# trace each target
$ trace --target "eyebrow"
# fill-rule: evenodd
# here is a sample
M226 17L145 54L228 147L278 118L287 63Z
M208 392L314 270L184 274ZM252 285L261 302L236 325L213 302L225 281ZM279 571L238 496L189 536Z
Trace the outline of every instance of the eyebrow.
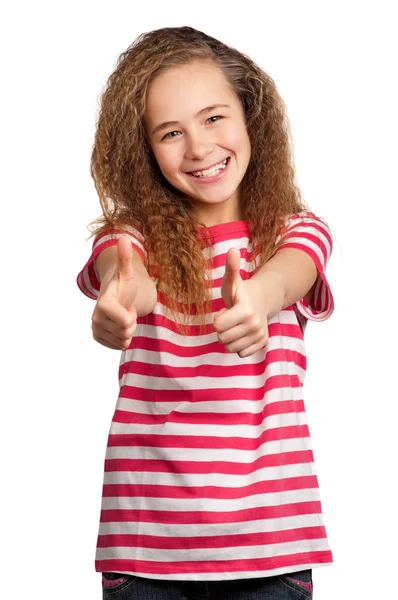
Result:
M209 106L202 109L197 112L194 116L197 117L201 115L209 112L216 108L225 107L230 109L230 105L222 104L215 104L210 106ZM159 131L168 127L171 126L179 125L181 123L178 121L170 121L162 123L154 128L151 134L152 136Z

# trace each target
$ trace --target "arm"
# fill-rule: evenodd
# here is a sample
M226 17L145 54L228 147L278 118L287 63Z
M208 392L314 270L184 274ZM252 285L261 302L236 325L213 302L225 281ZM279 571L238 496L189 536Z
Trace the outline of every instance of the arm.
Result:
M286 249L281 249L268 261L263 265L249 281L253 282L260 287L261 297L265 300L269 307L268 318L271 318L287 307L304 298L306 302L310 302L318 273L315 263L304 251L287 247Z
M147 315L153 310L157 300L157 292L156 285L150 277L138 253L133 248L132 255L132 264L134 272L134 276L138 283L136 295L133 304L137 312L138 317ZM118 246L114 245L103 250L97 257L95 261L96 268L101 284L101 288L103 282L107 283L114 273L118 262Z
M226 269L221 287L222 297L227 307L218 312L214 319L214 327L218 334L218 339L220 343L225 345L228 352L236 352L243 358L251 355L258 350L264 347L268 339L268 320L277 314L284 308L305 297L310 298L312 288L317 277L317 269L313 261L303 251L289 248L278 251L275 256L259 269L249 280L243 281L240 276L240 254L238 249L230 249L227 254L226 263Z
M214 324L220 342L231 352L237 352L242 358L249 356L264 346L268 338L268 320L275 316L282 310L294 304L303 316L314 321L324 321L332 314L334 306L333 297L325 275L325 269L331 254L333 246L331 231L326 222L307 210L300 213L296 213L289 218L288 228L282 245L270 260L256 271L251 278L243 282L240 276L240 252L236 249L230 249L227 254L226 267L221 289L226 307L215 315Z

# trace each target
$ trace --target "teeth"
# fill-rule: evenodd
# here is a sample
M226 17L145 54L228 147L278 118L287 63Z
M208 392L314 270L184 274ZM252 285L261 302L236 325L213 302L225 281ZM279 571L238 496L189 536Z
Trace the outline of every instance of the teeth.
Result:
M226 159L217 165L214 166L208 170L204 171L200 171L192 172L193 175L197 177L206 177L213 176L226 167L227 161L227 157Z

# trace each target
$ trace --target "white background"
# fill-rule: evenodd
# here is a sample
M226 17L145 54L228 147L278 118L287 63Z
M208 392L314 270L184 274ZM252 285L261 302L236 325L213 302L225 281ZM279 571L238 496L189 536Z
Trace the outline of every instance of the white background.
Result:
M298 184L313 212L326 218L335 233L333 254L327 272L335 300L335 312L327 322L309 324L306 333L308 368L304 391L327 531L335 565L314 570L315 600L394 598L397 557L396 439L397 365L396 269L397 177L397 22L393 15L393 2L349 2L296 1L262 2L241 2L93 2L15 2L3 13L1 41L1 213L2 217L1 502L1 597L21 599L36 595L45 600L79 598L100 599L100 575L93 572L106 439L118 392L117 372L120 353L100 346L91 337L91 315L95 305L78 290L75 278L90 254L87 224L100 214L100 205L88 170L98 98L119 54L141 33L166 26L191 25L246 53L273 77L287 106L293 134Z

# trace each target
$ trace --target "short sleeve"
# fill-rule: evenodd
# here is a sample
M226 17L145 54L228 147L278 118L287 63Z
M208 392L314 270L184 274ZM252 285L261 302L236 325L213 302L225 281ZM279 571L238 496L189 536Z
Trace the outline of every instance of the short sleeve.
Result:
M87 296L92 299L97 299L99 295L100 285L100 281L95 262L96 257L106 248L117 244L118 240L123 236L127 236L130 240L134 249L141 257L144 264L146 263L147 255L144 245L144 239L141 233L135 228L128 226L124 226L123 229L115 229L103 232L94 237L91 255L77 277L77 284L80 290Z
M331 290L326 275L326 267L332 254L333 244L331 230L323 220L309 211L304 211L293 215L286 220L283 236L283 242L278 249L297 248L307 253L313 260L318 270L318 274L311 302L307 303L303 298L296 303L298 311L305 317L313 321L323 321L329 318L334 309L334 302Z

